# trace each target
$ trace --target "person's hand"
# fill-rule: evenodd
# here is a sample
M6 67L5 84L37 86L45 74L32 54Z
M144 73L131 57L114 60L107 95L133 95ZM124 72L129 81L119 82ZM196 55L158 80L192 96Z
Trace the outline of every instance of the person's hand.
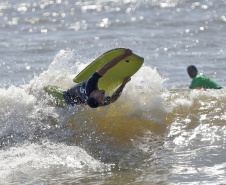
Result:
M124 54L123 53L124 57L131 56L132 55L132 51L129 49L125 49Z
M131 79L131 77L128 77L124 79L122 85L126 85Z

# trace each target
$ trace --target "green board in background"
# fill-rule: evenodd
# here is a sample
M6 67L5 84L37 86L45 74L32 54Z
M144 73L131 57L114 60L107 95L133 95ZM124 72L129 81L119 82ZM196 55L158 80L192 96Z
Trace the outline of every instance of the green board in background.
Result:
M125 78L133 75L139 70L142 65L145 59L133 53L131 56L129 56L121 61L115 66L108 71L103 77L99 79L98 86L99 90L105 90L107 94L108 93L114 90L122 83ZM125 49L123 48L118 48L109 51L105 53L95 60L90 64L76 76L73 80L75 83L79 83L87 80L91 77L93 73L102 67L110 61L118 56L123 54Z

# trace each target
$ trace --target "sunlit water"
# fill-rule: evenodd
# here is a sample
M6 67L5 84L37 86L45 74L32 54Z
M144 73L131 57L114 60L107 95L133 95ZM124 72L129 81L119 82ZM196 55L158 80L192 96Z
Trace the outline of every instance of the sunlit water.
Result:
M156 1L133 0L121 1L75 1L47 0L26 2L18 0L0 2L0 69L1 73L0 88L0 184L215 184L226 184L226 114L225 110L226 96L226 90L188 90L191 81L186 72L187 66L193 64L197 66L200 72L212 78L225 87L225 72L226 16L225 9L226 1L221 0L189 1ZM119 100L110 106L94 110L87 107L70 107L62 108L52 106L49 102L50 98L43 92L43 87L50 84L66 89L73 85L72 79L87 65L106 51L120 47L128 47L135 53L145 58L145 63L128 84Z

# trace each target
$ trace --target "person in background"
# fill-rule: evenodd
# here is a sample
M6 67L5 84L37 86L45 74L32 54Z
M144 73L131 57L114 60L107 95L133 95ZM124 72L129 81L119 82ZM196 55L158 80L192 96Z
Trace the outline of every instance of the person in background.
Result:
M192 80L191 84L189 88L192 89L220 89L223 87L221 86L216 82L210 78L206 77L203 75L198 74L198 70L197 69L194 65L189 65L191 66L188 66L187 70L188 74L192 79Z

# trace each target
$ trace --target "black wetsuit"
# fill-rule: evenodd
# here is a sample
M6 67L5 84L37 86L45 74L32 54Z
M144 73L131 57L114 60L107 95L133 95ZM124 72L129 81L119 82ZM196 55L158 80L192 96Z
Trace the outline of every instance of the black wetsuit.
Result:
M94 90L98 89L98 80L103 76L101 76L96 72L86 81L84 81L77 84L71 88L66 91L64 91L64 98L67 104L69 104L73 106L76 105L86 104L87 101L90 95ZM107 105L110 104L110 97L105 97L105 98L101 106Z

